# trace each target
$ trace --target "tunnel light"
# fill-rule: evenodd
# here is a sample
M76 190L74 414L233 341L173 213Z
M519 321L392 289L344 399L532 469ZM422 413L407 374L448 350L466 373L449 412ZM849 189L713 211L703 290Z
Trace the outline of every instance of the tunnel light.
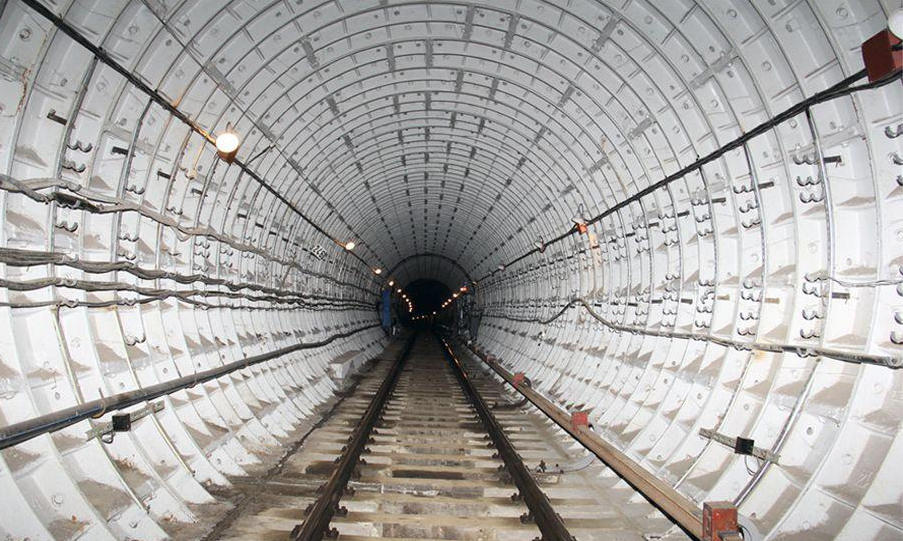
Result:
M377 275L380 275L382 273L382 269L380 268L376 268L372 271Z
M468 290L467 286L464 286L460 287L460 292L467 292Z
M894 11L889 17L887 26L889 31L898 38L903 39L903 7Z
M215 142L217 153L220 158L228 163L232 163L236 156L240 143L240 139L238 135L234 130L230 124L227 124L226 130L219 134L216 138Z
M459 295L460 294L456 292L452 294L453 298L457 298Z
M348 241L344 244L344 248L349 251L351 251L355 248L356 244L352 241Z
M389 287L393 287L395 284L394 280L389 280L388 285Z
M402 291L400 288L395 291L399 294L403 293L402 292Z

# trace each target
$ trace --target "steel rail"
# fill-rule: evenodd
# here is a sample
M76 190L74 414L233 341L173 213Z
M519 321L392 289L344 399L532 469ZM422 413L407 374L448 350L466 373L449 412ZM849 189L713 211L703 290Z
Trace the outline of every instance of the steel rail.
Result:
M498 364L495 359L469 344L466 347L554 422L614 471L619 476L692 538L701 540L703 529L700 508L691 500L660 479L606 441L586 426L572 426L570 414L557 406L540 393L527 386L514 384L514 375Z
M541 532L543 541L574 541L575 539L568 531L562 519L554 509L548 498L537 484L488 406L479 394L448 342L436 336L464 391L468 396L488 433L530 512L532 518Z
M313 349L325 346L338 339L346 338L363 331L379 327L376 323L331 336L319 342L298 343L273 351L244 358L222 366L142 388L117 394L83 403L24 421L0 428L0 450L19 444L41 435L59 430L90 418L97 418L109 412L122 409L215 379L227 374L303 349Z
M334 514L345 512L339 508L339 503L345 492L346 486L359 462L360 458L383 409L396 384L416 338L416 334L412 334L398 358L371 401L338 461L338 465L322 488L321 494L317 500L307 511L307 517L303 523L295 526L290 535L291 541L319 541L328 534L333 537L333 533L328 529Z

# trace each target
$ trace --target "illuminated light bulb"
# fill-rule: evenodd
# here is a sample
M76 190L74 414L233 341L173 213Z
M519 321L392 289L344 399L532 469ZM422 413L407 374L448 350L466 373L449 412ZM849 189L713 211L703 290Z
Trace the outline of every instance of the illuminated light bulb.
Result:
M228 163L232 163L237 153L240 143L240 139L237 133L232 129L231 124L227 124L227 129L216 137L215 144L218 156Z
M389 280L388 285L390 287L394 286L395 284L394 280Z
M402 293L402 291L400 288L396 290L398 294Z
M456 298L460 295L457 292L453 294L453 298Z
M347 241L344 246L345 249L349 251L353 250L355 248L356 244L352 241Z
M903 39L903 7L894 11L889 17L887 26L889 31L898 38Z
M380 268L376 268L372 271L377 275L380 275L382 273L382 269Z

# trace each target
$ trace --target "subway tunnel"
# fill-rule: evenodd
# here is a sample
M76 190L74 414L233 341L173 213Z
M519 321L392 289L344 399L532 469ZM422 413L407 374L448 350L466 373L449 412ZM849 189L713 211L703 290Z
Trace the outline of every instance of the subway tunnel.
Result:
M234 516L328 420L330 408L362 394L419 328L399 389L442 396L456 386L431 335L442 335L478 388L517 410L582 467L588 498L606 498L629 519L630 529L576 533L577 539L718 539L700 528L716 502L738 517L737 539L903 539L903 437L903 88L900 77L903 8L898 0L517 0L484 1L310 0L0 0L0 537L7 539L211 539L232 529ZM380 531L370 537L425 537ZM484 532L460 539L504 539ZM586 521L609 511L590 507Z

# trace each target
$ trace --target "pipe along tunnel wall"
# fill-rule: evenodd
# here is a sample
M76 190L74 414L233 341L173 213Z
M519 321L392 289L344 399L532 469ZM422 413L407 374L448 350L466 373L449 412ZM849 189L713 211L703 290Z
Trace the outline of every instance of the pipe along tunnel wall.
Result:
M524 372L538 394L566 412L587 411L597 437L689 502L732 501L753 536L772 539L895 539L903 536L903 488L895 471L903 456L899 434L903 402L903 93L898 75L867 81L860 45L893 22L898 0L797 1L689 0L462 2L302 0L0 0L0 457L0 536L37 539L151 539L204 530L205 518L223 512L222 488L266 471L312 427L360 369L391 342L380 325L385 291L390 315L440 320L511 373ZM435 314L423 312L404 288L417 280L439 280L451 293ZM739 436L753 440L758 455L739 454L722 442ZM114 412L134 416L129 432L106 432ZM240 140L235 153L217 151L217 137L229 132Z

